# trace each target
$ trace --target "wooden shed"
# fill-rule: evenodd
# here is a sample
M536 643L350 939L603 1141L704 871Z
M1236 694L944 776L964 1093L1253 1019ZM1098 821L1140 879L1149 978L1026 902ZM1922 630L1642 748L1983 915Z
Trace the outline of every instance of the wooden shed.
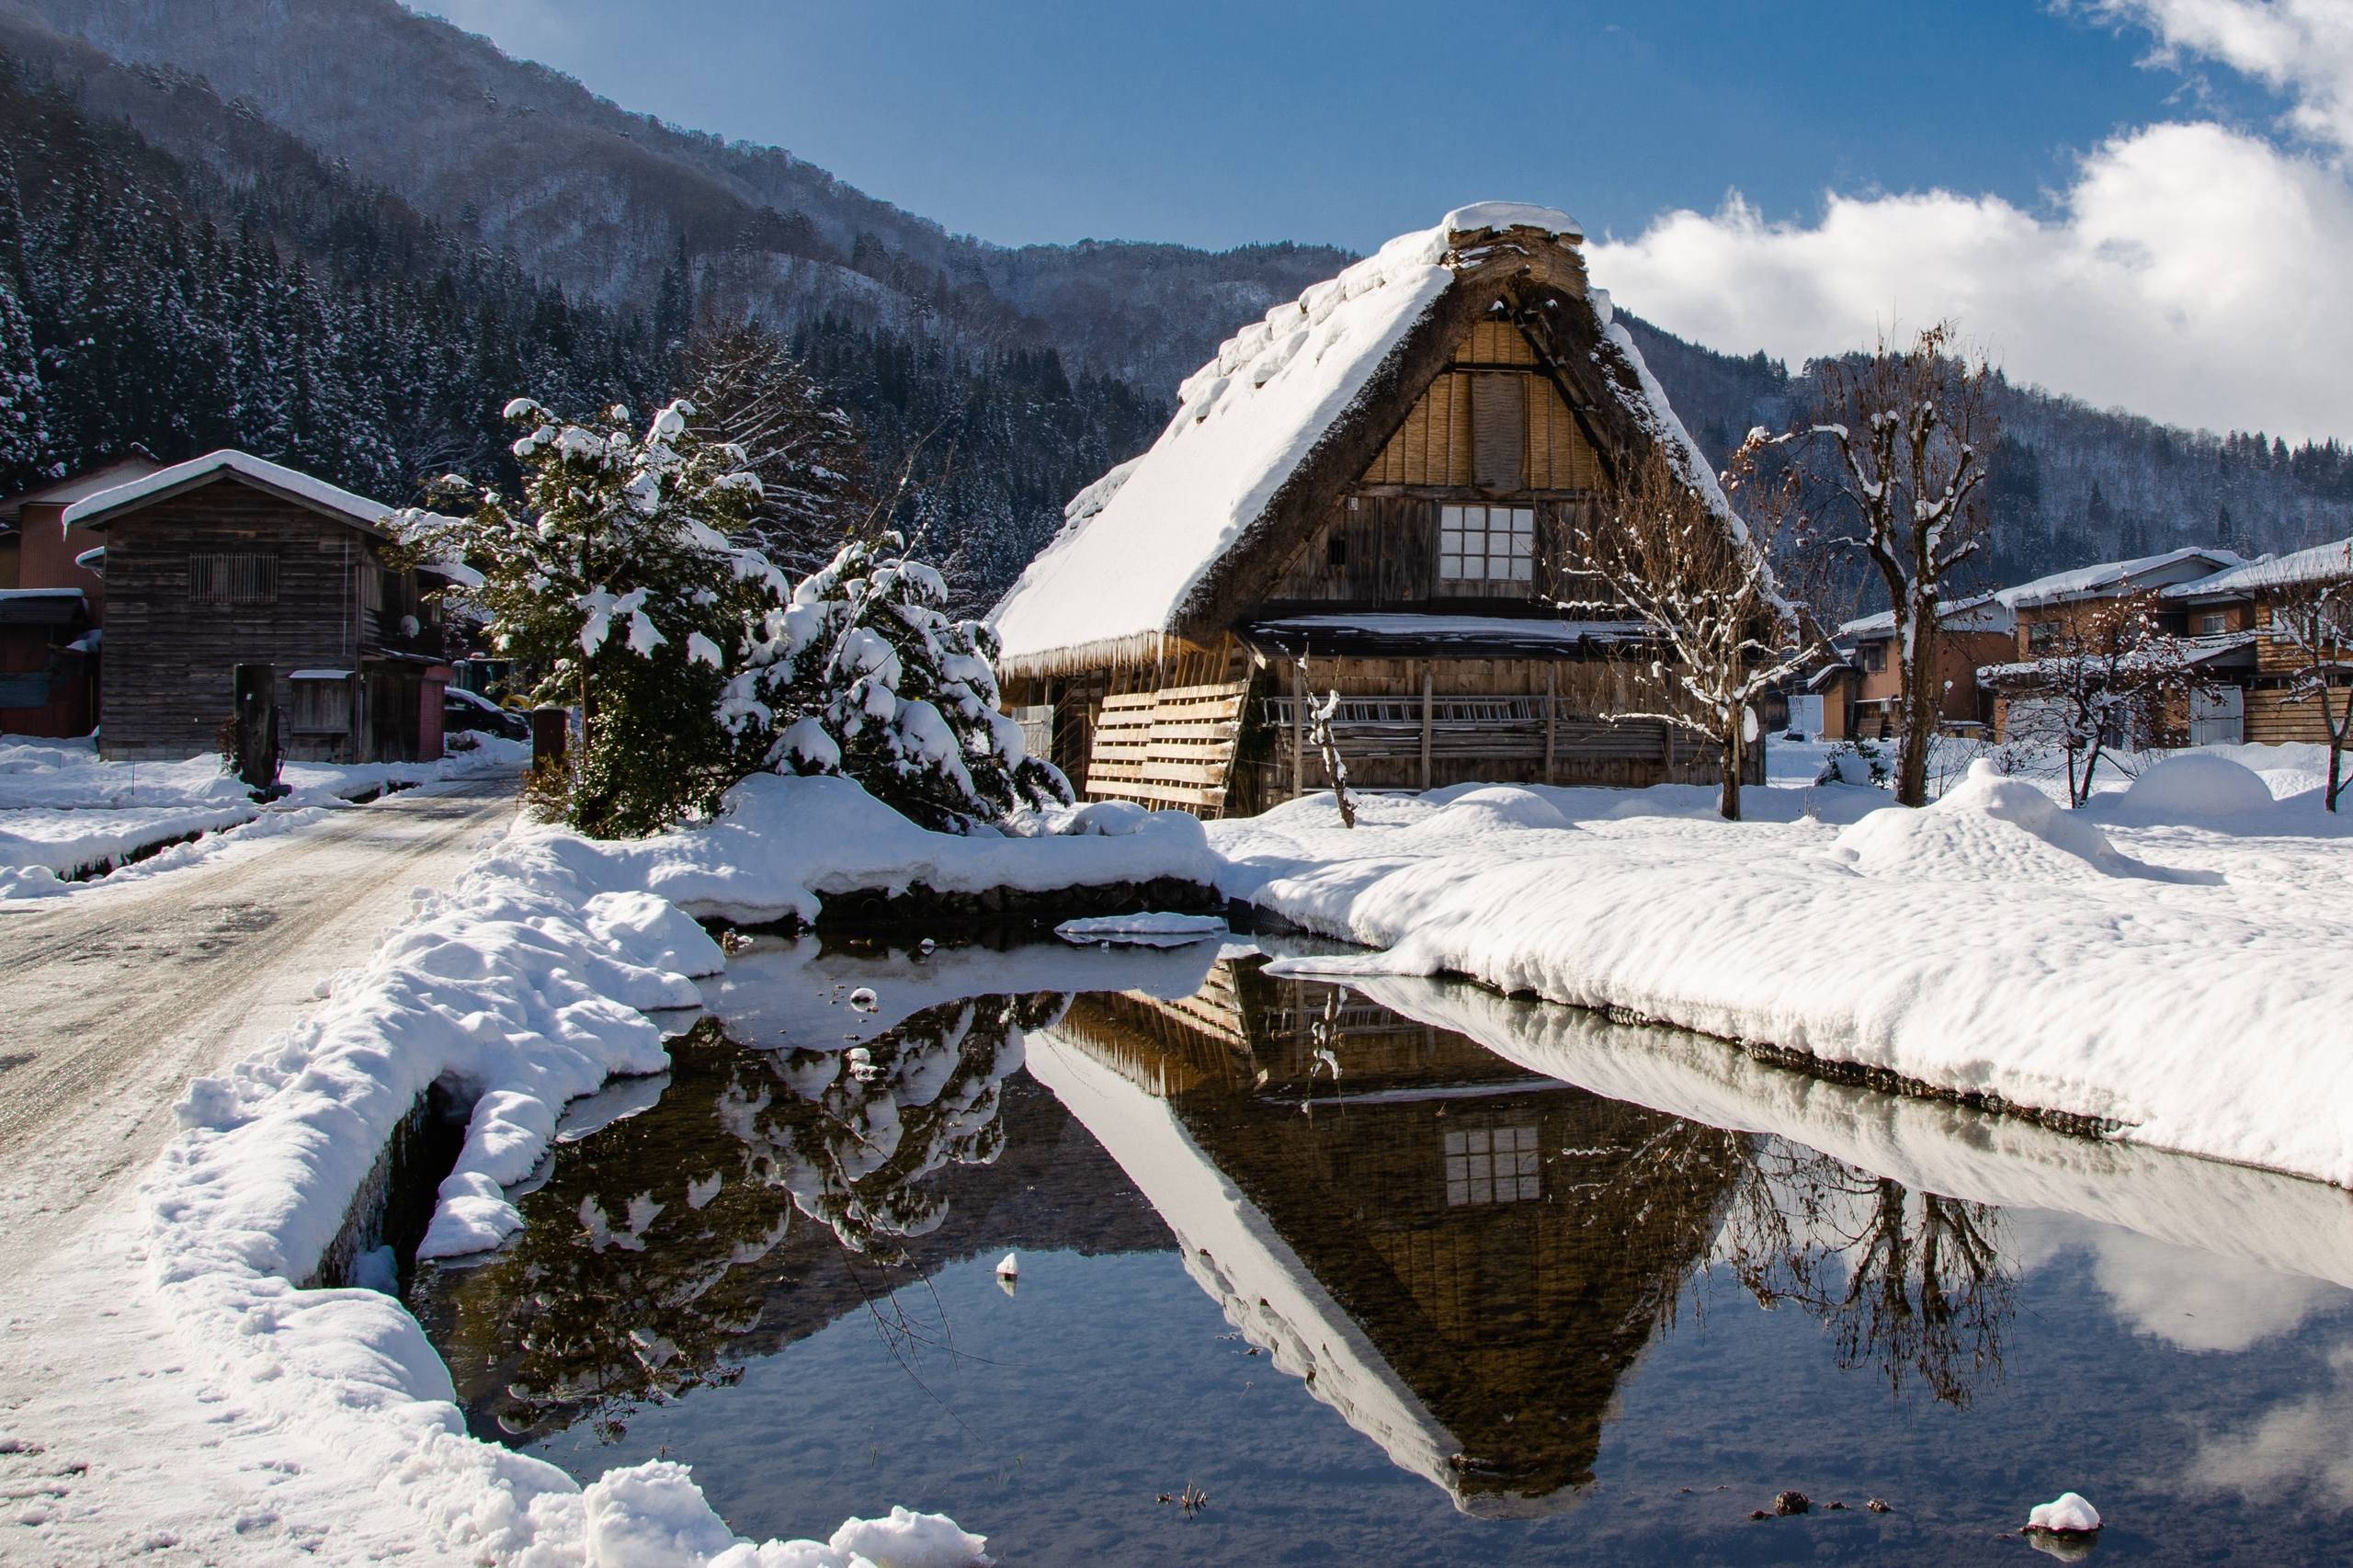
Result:
M1651 630L1630 616L1564 616L1558 603L1606 600L1577 541L1599 522L1601 499L1629 460L1658 445L1733 527L1713 479L1601 292L1589 289L1574 221L1547 209L1484 202L1409 234L1246 327L1180 388L1178 411L1154 448L1079 494L1060 533L994 611L1006 703L1086 794L1214 813L1256 810L1322 784L1302 699L1338 693L1334 733L1357 785L1414 789L1474 779L1623 785L1715 781L1718 757L1665 723L1623 716L1663 710Z
M111 759L183 758L210 750L233 707L237 669L268 670L288 757L328 761L420 760L440 756L442 694L451 676L436 608L421 596L420 574L395 562L381 524L393 508L245 453L222 449L86 497L64 510L60 525L102 538L107 606L101 682L101 751ZM426 568L427 580L463 575L463 567Z

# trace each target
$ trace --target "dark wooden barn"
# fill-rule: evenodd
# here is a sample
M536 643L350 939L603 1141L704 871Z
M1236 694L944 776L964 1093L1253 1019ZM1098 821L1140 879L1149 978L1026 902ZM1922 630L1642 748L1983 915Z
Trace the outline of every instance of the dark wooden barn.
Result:
M1038 744L1087 793L1205 812L1254 811L1323 782L1301 699L1339 694L1333 732L1357 784L1413 789L1474 780L1624 785L1716 780L1718 756L1663 722L1626 717L1676 702L1651 672L1659 652L1650 629L1629 614L1559 608L1608 602L1578 542L1600 524L1602 501L1630 460L1657 447L1732 526L1714 480L1602 295L1588 287L1574 222L1544 209L1492 202L1449 213L1435 229L1405 236L1244 330L1180 390L1180 409L1153 449L1074 500L1063 529L994 611L1005 697Z
M184 758L210 749L233 704L238 667L268 672L288 757L325 761L422 760L440 756L442 694L451 676L437 608L423 594L464 568L408 569L392 557L381 524L393 508L242 452L223 449L87 497L66 510L63 524L104 539L99 568L107 593L101 684L101 752L111 759Z

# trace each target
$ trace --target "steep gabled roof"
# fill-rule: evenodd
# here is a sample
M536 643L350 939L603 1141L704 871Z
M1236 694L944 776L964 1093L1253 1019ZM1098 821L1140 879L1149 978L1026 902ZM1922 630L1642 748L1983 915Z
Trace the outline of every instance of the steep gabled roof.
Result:
M135 446L124 455L0 500L0 523L17 523L25 506L70 505L87 496L155 472L163 466L142 449Z
M233 476L255 486L335 517L372 534L382 534L382 524L395 507L347 491L313 476L235 449L223 449L86 496L68 507L63 516L63 526L103 529L120 515L199 486Z
M1605 456L1648 442L1666 444L1689 480L1731 520L1715 481L1601 292L1586 289L1575 221L1551 209L1486 202L1451 211L1432 228L1407 234L1242 330L1179 389L1179 410L1151 449L1082 491L1066 510L1066 525L996 607L992 618L1009 664L1052 653L1107 656L1164 635L1211 635L1284 561L1366 469L1473 323L1494 309L1509 310L1537 347L1570 404L1594 429Z

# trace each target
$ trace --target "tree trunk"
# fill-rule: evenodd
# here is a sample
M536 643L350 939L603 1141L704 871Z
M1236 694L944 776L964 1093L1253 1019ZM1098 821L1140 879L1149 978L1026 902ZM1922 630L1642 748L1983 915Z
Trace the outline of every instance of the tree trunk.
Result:
M1935 609L1932 597L1914 607L1914 621L1904 652L1903 689L1899 704L1899 747L1894 783L1896 803L1915 808L1927 804L1928 748L1934 733L1938 704Z
M1732 723L1722 740L1722 774L1720 790L1719 812L1723 820L1733 823L1741 820L1741 777L1744 770L1745 745L1744 709Z
M2329 754L2329 768L2325 801L2325 809L2332 812L2336 812L2340 794L2343 788L2342 768L2344 736L2333 734ZM2324 688L2323 701L2327 701L2327 693Z

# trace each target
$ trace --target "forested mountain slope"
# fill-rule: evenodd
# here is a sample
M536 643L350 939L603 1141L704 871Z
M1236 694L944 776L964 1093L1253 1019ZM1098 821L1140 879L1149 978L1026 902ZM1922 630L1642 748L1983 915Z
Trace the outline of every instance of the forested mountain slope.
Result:
M167 458L229 440L392 498L445 468L494 472L504 457L494 410L517 391L574 408L669 395L676 345L699 313L761 317L779 330L858 423L877 468L892 473L912 450L929 488L930 547L959 557L966 603L984 602L1051 533L1066 496L1154 437L1176 383L1233 330L1347 261L1332 247L1274 244L1214 254L1160 244L989 246L866 195L789 153L664 125L392 0L0 0L0 128L17 167L0 180L0 248L25 308L18 357L40 376L51 431L39 460L0 439L0 485L140 439ZM1987 582L2196 540L2268 550L2353 532L2353 460L2336 442L2290 450L2266 438L2184 431L2025 388L2005 387L1991 494L1996 530L1982 566ZM1629 317L1649 360L1703 446L1720 459L1752 424L1784 426L1813 403L1808 371L1688 345Z

